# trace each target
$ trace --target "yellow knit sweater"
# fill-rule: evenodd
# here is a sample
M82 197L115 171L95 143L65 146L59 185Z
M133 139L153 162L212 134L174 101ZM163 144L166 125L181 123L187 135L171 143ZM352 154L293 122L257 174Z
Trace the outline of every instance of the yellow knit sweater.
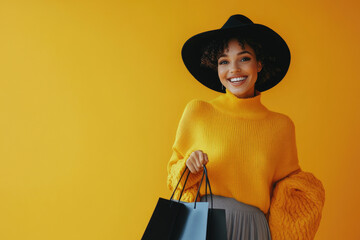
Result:
M200 150L207 153L209 161L207 166L213 194L233 198L244 203L256 206L266 214L270 205L270 196L274 182L281 179L299 168L295 138L295 128L291 119L286 115L268 110L260 101L261 93L251 98L238 98L226 89L226 93L210 101L205 101L194 99L187 104L180 121L173 146L173 153L168 164L168 186L172 190L178 181L180 175L186 166L185 162L193 151ZM195 200L196 191L201 177L201 172L197 174L190 174L182 200L190 202ZM174 198L178 198L180 191L176 191ZM203 187L199 193L204 194ZM183 189L181 184L179 189Z
M287 216L285 208L292 205L292 201L286 203L292 195L286 187L276 189L277 196L272 196L274 186L288 186L289 179L288 175L296 170L300 170L297 153L294 123L289 117L281 113L270 111L260 102L261 92L250 98L238 98L226 89L226 93L220 95L213 100L207 101L193 99L187 104L180 120L172 150L173 150L167 169L168 173L167 183L170 190L173 190L179 180L181 174L186 167L185 162L193 151L201 150L208 155L209 162L207 168L213 194L233 198L244 203L255 206L266 214L270 213L269 226L274 239L286 239L285 235L280 233L281 228L289 226L288 232L294 232L295 236L315 235L321 216L321 212L324 202L321 182L314 177L312 181L320 182L314 192L320 192L320 198L316 199L319 203L315 213L311 210L304 215L298 214ZM190 175L181 200L189 202L195 201L196 193L202 172ZM312 232L301 233L291 227L307 224ZM298 187L303 188L299 192L303 193L311 183L311 178L305 177L308 181L307 186L303 181L298 182ZM178 200L185 178L175 193L174 198ZM309 199L302 203L302 208L308 208ZM199 195L205 194L203 185ZM316 219L316 224L305 219ZM279 184L283 179L287 179L284 185ZM279 223L285 219L290 221L283 223ZM298 239L310 239L312 238L300 237ZM270 202L273 207L269 212ZM298 205L300 201L295 199Z

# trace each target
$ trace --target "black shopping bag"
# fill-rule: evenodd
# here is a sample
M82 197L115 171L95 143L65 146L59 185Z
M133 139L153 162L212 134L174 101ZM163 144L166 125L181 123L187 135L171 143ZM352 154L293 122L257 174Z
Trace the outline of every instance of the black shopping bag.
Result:
M144 234L143 235L142 240L153 240L157 239L162 240L168 240L172 239L172 235L175 227L177 218L180 212L182 212L185 207L184 204L162 198L159 199Z
M210 193L211 203L210 208L208 214L207 235L207 240L226 240L227 238L227 233L226 220L225 209L214 209L213 206L212 192L211 190L210 181L209 181L206 167L204 167L205 174L206 178L206 181L205 196L207 196L207 188L209 188Z
M227 238L227 231L226 222L225 209L209 209L208 217L207 232L207 240L226 240Z
M202 240L206 240L208 219L208 212L209 210L207 202L197 203L198 202L190 203L180 202L180 200L190 173L190 169L187 175L185 182L178 201L172 199L177 188L187 168L182 174L178 183L174 190L170 200L159 198L159 199L152 216L143 235L142 240L186 240L191 239ZM196 197L197 198L206 172L204 171Z

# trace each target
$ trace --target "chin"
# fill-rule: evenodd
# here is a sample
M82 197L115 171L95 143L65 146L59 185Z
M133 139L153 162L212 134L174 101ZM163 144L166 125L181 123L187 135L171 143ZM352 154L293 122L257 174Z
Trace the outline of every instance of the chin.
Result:
M240 98L245 98L252 97L254 96L254 92L250 93L250 95L251 96L247 96L245 95L249 95L248 92L249 94L249 89L236 89L230 88L229 91L236 96Z
M243 95L248 91L241 89L235 89L237 88L233 89L235 88L229 88L229 92L230 91L234 94L239 95Z

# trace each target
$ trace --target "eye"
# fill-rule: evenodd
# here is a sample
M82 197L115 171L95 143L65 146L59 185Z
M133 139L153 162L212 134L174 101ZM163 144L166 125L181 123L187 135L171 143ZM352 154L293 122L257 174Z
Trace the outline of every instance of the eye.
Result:
M245 57L240 60L242 61L248 61L252 59L248 57L247 57Z
M223 60L219 62L219 65L221 65L227 62L226 60Z

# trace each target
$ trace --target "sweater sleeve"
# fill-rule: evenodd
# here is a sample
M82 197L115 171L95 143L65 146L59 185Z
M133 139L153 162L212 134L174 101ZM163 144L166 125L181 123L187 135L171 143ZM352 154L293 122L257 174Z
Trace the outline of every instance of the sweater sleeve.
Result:
M201 149L194 149L196 127L201 127L196 120L199 114L196 110L197 105L196 100L192 100L187 104L180 120L176 134L175 141L172 147L172 154L167 166L168 177L167 178L167 185L170 190L173 191L179 181L181 175L186 167L186 161L190 156L192 152ZM195 174L190 173L189 177L184 190L181 200L187 202L194 202L195 200L196 194L202 174L202 171ZM181 190L183 189L185 180L185 174L178 187L175 192L174 199L179 199Z
M277 183L273 191L273 195L271 201L269 215L269 225L272 237L273 240L298 239L312 240L314 238L319 226L322 215L322 211L325 201L325 190L320 180L315 177L312 173L301 171L300 172L285 178Z
M281 148L279 156L279 160L276 167L275 172L273 179L273 182L276 182L280 180L296 170L300 169L298 158L296 142L295 126L292 120L286 115L286 122L284 123L283 136L280 144Z

